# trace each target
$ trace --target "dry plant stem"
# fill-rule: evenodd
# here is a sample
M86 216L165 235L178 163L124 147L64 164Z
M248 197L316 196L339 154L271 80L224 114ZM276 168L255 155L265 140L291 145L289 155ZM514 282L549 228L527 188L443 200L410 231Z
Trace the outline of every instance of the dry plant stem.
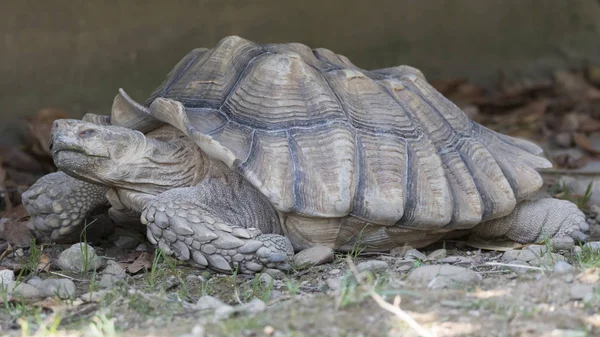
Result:
M530 266L527 266L515 264L511 264L495 262L487 262L483 264L485 265L492 266L503 266L505 267L529 269L542 271L546 269L544 269L539 267Z
M367 289L368 294L372 297L379 306L385 310L393 314L407 324L416 332L423 337L435 337L435 335L424 328L417 323L410 315L400 308L401 297L398 294L395 298L393 304L387 302L378 294L371 288ZM359 284L363 287L366 287L362 282L360 275L353 262L348 256L346 259L350 269Z

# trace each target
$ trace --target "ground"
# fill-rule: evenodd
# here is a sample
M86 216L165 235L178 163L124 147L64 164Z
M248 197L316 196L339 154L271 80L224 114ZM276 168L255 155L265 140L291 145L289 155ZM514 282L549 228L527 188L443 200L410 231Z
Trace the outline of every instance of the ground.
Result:
M223 275L191 268L167 258L149 259L150 269L126 277L107 289L98 289L98 273L37 272L21 277L25 280L36 274L46 278L69 278L75 282L77 298L36 300L15 299L5 302L0 310L1 333L10 336L47 329L40 335L91 336L121 336L170 335L215 336L417 336L406 323L381 307L369 294L370 288L391 303L396 295L401 297L400 307L422 327L436 336L591 336L600 335L600 253L585 249L576 254L562 252L575 270L560 272L542 268L513 271L499 262L502 252L487 252L465 247L458 243L446 242L446 260L422 259L389 255L369 256L336 255L333 262L285 275L266 276ZM433 282L413 283L408 275L414 270L425 265L447 263L454 257L461 261L452 264L463 266L482 276L480 281L437 285ZM362 272L360 285L348 268L368 261L381 261L386 268ZM216 305L216 310L200 310L198 299L207 295L214 296L225 303ZM43 249L50 261L56 261L56 255L64 247L52 246ZM267 307L243 308L239 303L251 303L256 298L265 302ZM92 301L82 295L91 291L99 298ZM218 309L228 305L242 309L233 311ZM421 252L444 252L438 246Z
M80 261L61 262L61 252L74 248L69 245L39 244L32 240L26 225L28 220L19 204L19 195L40 175L54 170L47 156L48 124L63 113L45 110L25 128L32 134L22 148L0 148L3 165L0 170L1 214L0 229L0 275L5 282L14 284L0 292L0 336L205 336L593 336L600 336L600 243L553 252L550 241L527 247L475 242L462 238L438 243L417 251L402 247L389 253L363 254L359 247L353 252L334 255L331 262L295 270L288 274L269 271L253 276L237 274L227 275L196 269L164 256L132 233L120 232L107 240L90 242L91 246L78 246ZM461 79L434 82L436 87L465 110L474 119L501 132L532 139L541 144L555 168L544 173L548 194L576 202L586 213L592 228L591 241L599 241L600 183L596 184L600 138L600 69L590 68L583 72L558 72L548 81L507 85L502 83L495 90L485 90ZM445 265L445 272L431 272L431 266ZM62 287L50 287L49 279L60 280ZM564 176L576 177L565 181Z

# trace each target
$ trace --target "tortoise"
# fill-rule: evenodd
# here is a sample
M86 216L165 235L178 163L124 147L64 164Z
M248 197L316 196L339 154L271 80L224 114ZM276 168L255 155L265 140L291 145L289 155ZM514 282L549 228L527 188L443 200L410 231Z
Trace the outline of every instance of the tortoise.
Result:
M116 222L134 218L146 226L148 240L166 253L196 266L224 272L258 272L266 268L289 269L293 253L321 244L343 253L359 245L367 251L386 251L407 244L418 249L449 236L468 233L486 239L507 239L525 244L547 238L572 242L585 240L588 227L583 213L570 201L534 197L544 183L538 170L552 166L535 143L497 133L471 120L460 109L431 86L420 71L407 65L369 71L357 67L347 58L324 48L312 49L300 43L258 44L233 35L220 41L213 49L194 49L183 58L143 104L137 103L121 89L115 98L110 116L88 114L80 120L68 119L57 120L52 128L51 146L54 162L61 171L43 177L22 196L38 236L56 241L80 230L84 219L97 208L110 203L110 215Z

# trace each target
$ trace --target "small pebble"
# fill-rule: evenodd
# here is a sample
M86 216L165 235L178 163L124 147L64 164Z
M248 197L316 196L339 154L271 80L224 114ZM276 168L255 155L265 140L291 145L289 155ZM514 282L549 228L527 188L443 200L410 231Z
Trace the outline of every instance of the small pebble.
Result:
M100 268L102 264L101 258L96 255L94 248L87 244L83 243L76 243L61 253L58 260L59 267L63 270L75 273L79 273ZM83 260L87 257L87 263ZM85 271L84 269L87 264L87 268Z
M261 300L257 298L253 298L250 302L234 307L235 311L236 312L249 315L254 315L263 311L266 309L266 304Z
M273 284L274 280L269 274L263 273L259 276L260 283L261 282L264 286L268 286Z
M501 258L501 261L505 262L509 262L517 260L524 262L528 262L537 258L538 257L533 251L529 250L510 250L505 252Z
M189 283L200 282L200 278L197 275L191 274L187 275L186 276L186 283Z
M216 320L221 320L230 318L235 312L235 309L231 306L227 305L223 305L215 309L214 315Z
M534 253L537 257L541 257L545 255L548 251L549 246L548 248L546 245L530 245L526 247L525 250L528 250Z
M342 271L339 269L333 269L329 271L329 274L332 275L337 275Z
M530 265L526 262L519 260L515 260L507 262L510 266L508 266L509 269L517 274L524 274L533 269L528 268L523 268L518 266L530 267Z
M415 269L408 275L407 280L416 284L435 288L442 287L450 287L456 285L472 285L478 283L482 278L480 275L473 271L462 267L447 265L425 265Z
M588 242L583 245L584 250L585 249L588 249L594 252L600 253L600 241L591 241L593 242Z
M29 299L42 297L39 289L29 284L25 283L19 283L16 287L14 282L8 286L8 292L12 294L13 297L21 297L25 299Z
M92 292L86 293L78 297L83 301L86 302L94 301L97 302L103 298L106 294L108 294L110 290L103 289L105 290L96 290Z
M423 261L427 259L427 256L418 250L416 249L409 249L404 256L405 259L410 257Z
M376 260L368 260L370 261L365 261L358 264L356 267L359 272L368 271L370 272L375 273L387 270L389 267L388 263L384 261Z
M205 331L204 327L200 324L198 324L194 326L191 331L191 337L204 337L205 335Z
M553 251L568 250L572 249L574 245L572 239L568 238L556 238L549 241Z
M281 291L277 290L272 290L269 297L269 300L274 300L279 298L283 296L283 293Z
M40 296L49 297L57 296L62 299L71 298L75 298L76 289L75 285L73 281L69 279L46 279L39 283L37 287L40 292Z
M14 282L14 273L12 270L4 269L5 270L0 270L0 286L7 286L12 283Z
M319 265L333 261L334 257L334 253L332 249L328 247L322 246L315 246L304 250L295 255L293 259L294 265L297 269L305 269L314 266Z
M326 280L326 283L329 288L330 289L335 291L336 290L340 289L341 285L341 278L339 277L331 277Z
M396 247L390 250L390 255L392 255L394 257L404 257L407 251L414 249L409 245L404 245L406 246Z
M217 298L212 296L207 295L199 298L196 304L196 309L199 310L214 310L218 308L223 306L227 306L227 305Z
M127 275L125 270L116 262L112 260L108 260L106 266L102 272L104 274L108 274L123 278Z
M553 272L558 274L569 273L573 272L574 269L572 265L565 261L560 260L556 262L553 269Z
M263 330L266 335L270 336L274 334L275 333L275 329L272 326L268 325L264 327L264 330Z
M137 251L143 251L147 252L151 251L151 248L146 244L145 243L141 243L134 249Z
M587 302L589 301L593 298L594 294L594 286L590 284L572 284L570 290L570 298L573 300L584 300L582 301Z
M98 282L98 287L106 289L113 288L122 278L116 276L111 274L102 274L99 281Z
M263 272L269 275L274 279L279 280L277 279L282 279L286 278L286 276L284 272L278 269L274 269L271 268L267 269Z
M396 268L395 267L396 272L400 272L400 273L409 271L414 268L412 264L404 264L402 265L401 265Z
M468 257L458 256L449 256L445 258L444 258L439 261L441 263L447 264L464 263L468 263L472 262L472 258Z
M134 237L127 235L122 235L117 238L114 242L115 247L122 249L133 249L137 247L139 243L139 240Z
M429 254L428 257L429 259L434 260L440 260L446 258L447 254L447 253L446 249L437 249Z

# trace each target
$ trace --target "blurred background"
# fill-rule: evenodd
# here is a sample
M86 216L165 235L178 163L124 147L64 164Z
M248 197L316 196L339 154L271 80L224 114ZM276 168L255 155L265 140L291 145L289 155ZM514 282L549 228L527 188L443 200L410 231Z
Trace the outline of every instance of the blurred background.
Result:
M5 123L15 117L32 115L42 108L58 108L77 118L87 112L108 113L117 89L122 86L133 98L143 101L177 61L195 47L212 47L225 36L235 34L261 43L300 42L315 48L324 47L347 56L358 66L369 69L405 64L420 68L429 79L465 78L481 85L495 85L501 75L509 79L551 74L554 70L581 66L600 60L600 3L596 0L544 1L534 0L475 1L467 0L387 1L312 0L290 1L263 0L259 1L208 0L194 1L60 1L7 1L0 4L0 103L0 121Z
M504 133L532 139L545 146L557 168L584 168L600 151L600 0L543 1L535 0L475 1L471 0L385 1L318 0L286 1L267 0L257 1L211 0L191 1L140 1L5 0L0 5L0 159L13 184L27 186L39 175L54 170L46 147L51 124L55 118L80 117L86 113L108 114L118 88L122 87L136 100L143 101L164 78L168 72L187 52L197 47L212 47L225 36L236 35L261 43L300 42L314 48L323 47L347 56L358 66L369 69L407 64L421 69L432 84L477 121ZM24 171L36 174L19 177Z

